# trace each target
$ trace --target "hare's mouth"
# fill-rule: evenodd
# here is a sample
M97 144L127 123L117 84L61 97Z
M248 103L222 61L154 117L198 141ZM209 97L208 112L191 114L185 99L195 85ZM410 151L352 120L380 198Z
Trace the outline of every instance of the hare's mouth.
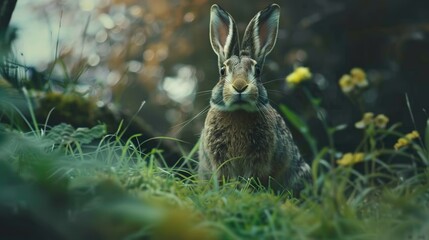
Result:
M251 103L247 101L242 100L238 100L236 101L235 101L231 103L231 107L239 109L246 109L252 106L252 103Z
M230 100L229 109L230 111L241 110L250 111L252 112L257 110L256 104L252 101L243 97L238 95L239 96L235 96L235 97L231 102Z
M230 102L231 102L231 105L247 105L252 104L252 102L247 94L242 94L238 93L240 94L234 94Z
M249 104L249 102L241 99L239 100L236 101L232 103L235 105L242 105Z

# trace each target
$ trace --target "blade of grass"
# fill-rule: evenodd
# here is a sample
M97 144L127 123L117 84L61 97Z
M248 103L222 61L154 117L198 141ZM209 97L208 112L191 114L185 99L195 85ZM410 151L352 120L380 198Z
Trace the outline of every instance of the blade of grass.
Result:
M309 129L305 122L293 111L285 105L284 106L283 104L279 106L281 111L284 115L290 122L304 137L309 145L312 152L313 156L316 156L318 151L317 150L317 143L316 141L310 133Z
M32 121L34 126L35 134L40 137L40 130L38 125L37 120L35 116L34 108L27 90L24 86L22 89L22 90L24 94L25 99L27 103L27 106L29 110L31 118Z

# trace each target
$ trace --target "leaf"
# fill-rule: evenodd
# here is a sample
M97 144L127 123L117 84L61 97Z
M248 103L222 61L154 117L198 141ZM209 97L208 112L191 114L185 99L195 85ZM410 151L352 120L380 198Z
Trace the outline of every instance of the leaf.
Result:
M305 133L309 131L309 130L306 124L305 123L299 116L286 106L284 105L280 105L280 109L285 116L301 133Z
M63 123L60 124L55 126L47 133L46 137L54 142L54 143L59 144L63 143L67 144L70 142L70 138L73 132L74 132L74 128L69 124Z
M334 127L334 131L339 131L343 130L347 128L347 124L340 124L342 125L338 125Z
M425 145L427 154L429 154L429 120L428 118L426 125L424 140ZM429 156L428 157L429 159Z
M314 106L320 106L322 101L320 98L310 98L311 102L313 105Z
M70 124L62 123L53 127L48 133L46 137L51 140L56 144L66 145L74 142L82 144L87 144L91 143L95 139L100 138L106 134L106 125L98 125L92 128L81 128L75 129Z
M304 137L308 143L312 151L313 155L317 155L317 145L316 141L310 133L309 129L306 123L294 112L286 106L282 104L281 106L280 104L280 110L293 126L299 130L299 131Z
M106 134L106 126L104 125L98 125L90 129L88 128L79 128L75 131L73 132L72 137L74 139L79 142L84 144L88 144L94 140L95 139L100 138L104 135Z
M330 128L329 127L329 132L332 134L338 131L341 131L347 128L348 125L346 124L341 124L334 127Z

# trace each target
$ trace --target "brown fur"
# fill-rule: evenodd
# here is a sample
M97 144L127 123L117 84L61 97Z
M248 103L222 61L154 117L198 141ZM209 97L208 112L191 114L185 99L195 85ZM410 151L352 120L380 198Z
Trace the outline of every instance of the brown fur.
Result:
M212 109L208 112L204 129L202 133L200 152L200 173L207 178L214 172L218 171L218 175L228 178L235 178L239 176L246 177L258 177L261 181L266 182L269 176L278 178L285 174L288 165L287 160L283 154L279 154L273 146L280 146L285 136L279 136L275 127L278 126L279 117L285 127L283 120L270 105L259 112L254 112L238 111L228 112ZM276 180L284 182L281 178Z
M218 57L220 79L212 91L211 104L200 139L199 158L199 174L201 178L208 179L214 175L220 179L224 178L251 177L257 178L266 186L281 190L285 187L299 191L309 177L310 169L301 156L283 119L269 103L267 93L260 79L260 75L265 57L273 48L277 34L280 8L277 4L272 4L255 16L251 21L246 29L242 46L243 50L239 51L238 38L235 23L230 15L216 4L211 7L210 36L212 46ZM227 29L229 35L225 36L223 32L219 32L219 27ZM263 28L263 36L254 36L255 31L260 33ZM274 187L269 183L277 183ZM269 178L276 179L270 182Z

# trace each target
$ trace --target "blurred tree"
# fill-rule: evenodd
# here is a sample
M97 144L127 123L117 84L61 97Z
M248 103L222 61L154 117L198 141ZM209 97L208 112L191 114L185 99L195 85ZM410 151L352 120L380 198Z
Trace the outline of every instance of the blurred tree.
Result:
M12 15L13 12L15 8L17 0L3 0L0 4L0 61L2 61L2 56L3 56L8 52L10 48L10 44L13 40L15 36L14 31L8 30L9 25Z
M209 8L214 3L218 3L233 15L242 34L252 15L273 1L181 0L142 0L112 1L108 0L74 1L47 0L43 2L30 2L24 7L33 9L35 13L50 17L61 15L61 31L57 56L47 65L36 69L52 79L72 82L71 87L84 96L91 96L96 106L114 106L130 115L137 111L142 101L146 103L139 116L152 132L180 138L192 143L196 141L204 119L204 110L208 105L210 91L218 79L216 60L208 39ZM370 88L361 96L367 111L386 114L393 122L402 121L406 130L412 127L403 93L408 92L415 111L418 129L423 129L426 114L421 110L429 108L425 91L428 87L427 77L429 17L425 11L429 4L424 1L409 2L405 0L375 1L353 0L349 1L327 0L311 0L306 1L282 1L280 29L276 46L267 59L263 78L273 104L285 103L298 112L311 127L311 131L321 143L327 141L319 120L322 116L332 125L348 123L349 128L337 135L340 148L345 149L355 144L358 132L353 128L353 123L360 119L362 112L339 90L338 80L353 67L362 67L368 74ZM303 92L290 89L284 82L284 77L299 65L309 66L314 75L313 80L307 84L314 96L322 100L322 111L315 113ZM301 141L300 134L295 134L297 141ZM64 88L61 84L56 84L60 90Z

